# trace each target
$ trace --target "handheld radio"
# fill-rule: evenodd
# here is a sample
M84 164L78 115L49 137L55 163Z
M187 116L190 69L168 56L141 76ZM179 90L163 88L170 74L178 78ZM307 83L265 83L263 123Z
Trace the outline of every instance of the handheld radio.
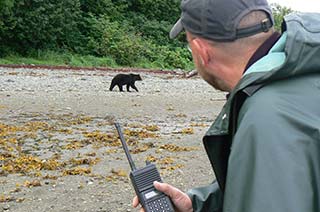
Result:
M168 196L163 193L156 190L153 185L154 181L162 182L160 175L155 165L148 162L145 167L137 169L132 159L120 128L120 126L118 123L114 123L117 130L124 150L128 160L131 168L130 177L132 184L139 199L140 203L146 212L174 212L173 206Z

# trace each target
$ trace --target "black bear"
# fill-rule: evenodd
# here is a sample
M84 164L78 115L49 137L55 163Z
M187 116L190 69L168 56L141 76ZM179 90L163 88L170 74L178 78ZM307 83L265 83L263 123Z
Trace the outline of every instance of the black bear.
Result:
M122 92L123 90L122 86L125 85L126 85L128 93L129 91L130 93L129 87L130 89L130 86L138 92L138 90L135 85L135 81L141 81L142 79L139 74L117 74L112 80L109 90L112 91L113 89L116 85L118 86L120 91Z

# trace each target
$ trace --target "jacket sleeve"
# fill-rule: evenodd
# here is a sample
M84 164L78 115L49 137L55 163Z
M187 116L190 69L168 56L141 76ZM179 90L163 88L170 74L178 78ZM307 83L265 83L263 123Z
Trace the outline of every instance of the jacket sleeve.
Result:
M193 208L194 212L209 212L207 211L214 212L221 212L222 210L222 200L223 196L221 191L216 180L213 183L207 186L190 189L187 193L191 200L192 200Z

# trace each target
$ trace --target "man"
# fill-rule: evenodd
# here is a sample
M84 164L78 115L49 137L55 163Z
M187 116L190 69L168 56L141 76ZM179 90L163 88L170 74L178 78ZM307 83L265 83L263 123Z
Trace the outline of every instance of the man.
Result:
M320 14L294 13L286 16L281 35L274 31L272 14L266 0L183 0L181 4L182 16L169 33L173 39L184 29L186 33L187 40L192 51L194 63L200 76L212 86L223 91L229 91L228 100L217 118L204 137L203 142L216 176L216 181L205 187L192 189L185 193L168 184L155 182L154 186L169 196L178 211L185 212L197 211L212 212L220 211L227 212L320 212L320 58ZM134 208L138 205L138 200L135 196L133 203Z

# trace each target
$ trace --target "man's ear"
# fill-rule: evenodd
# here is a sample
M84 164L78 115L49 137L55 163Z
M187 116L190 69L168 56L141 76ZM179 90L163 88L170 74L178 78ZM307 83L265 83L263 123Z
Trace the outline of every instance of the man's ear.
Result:
M209 49L208 43L201 39L197 38L196 37L193 41L192 39L194 49L196 52L198 56L201 61L202 65L206 65L205 66L209 63L210 59L210 53L208 47Z

